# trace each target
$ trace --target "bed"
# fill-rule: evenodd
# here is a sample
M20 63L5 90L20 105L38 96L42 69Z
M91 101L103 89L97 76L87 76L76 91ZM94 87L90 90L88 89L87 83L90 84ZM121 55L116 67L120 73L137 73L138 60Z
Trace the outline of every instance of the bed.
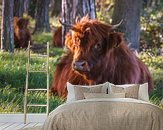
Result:
M141 89L141 85L137 85L138 87L134 85L126 85L130 87L122 86L115 86L121 88L112 88L108 83L104 83L106 84L92 86L91 88L87 86L74 86L69 83L68 91L67 102L61 105L51 112L47 119L42 127L34 129L32 130L163 130L163 111L159 107L149 103L149 100L147 88L148 88L146 84ZM110 94L106 94L105 91L109 92L108 91L108 85L112 92ZM112 93L113 91L119 93ZM125 92L125 96L123 93L120 92Z
M140 100L128 98L95 98L93 99L88 99L76 101L69 103L64 104L60 106L51 113L45 122L43 126L43 130L163 130L163 110L162 110L156 106L146 102Z

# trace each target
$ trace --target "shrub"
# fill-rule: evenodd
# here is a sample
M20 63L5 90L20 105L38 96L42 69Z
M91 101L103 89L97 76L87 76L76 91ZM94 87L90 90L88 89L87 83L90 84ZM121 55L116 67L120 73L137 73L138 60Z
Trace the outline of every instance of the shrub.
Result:
M154 84L154 89L150 94L151 103L152 102L156 102L154 103L158 105L161 99L163 99L163 65L162 56L156 56L152 55L149 53L145 52L141 52L140 57L142 60L149 68L153 78Z
M156 8L150 9L152 8L145 8L142 14L141 21L141 35L140 46L140 50L146 49L150 49L151 52L151 49L153 53L158 55L163 54L162 50L163 48L163 22L162 24L163 18L163 12L162 14L163 8L162 10L161 4L159 8L159 6Z

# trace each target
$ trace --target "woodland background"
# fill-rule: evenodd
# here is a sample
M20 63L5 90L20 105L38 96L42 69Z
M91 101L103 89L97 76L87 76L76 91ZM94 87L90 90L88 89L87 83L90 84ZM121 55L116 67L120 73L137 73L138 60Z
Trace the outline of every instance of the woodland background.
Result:
M26 72L27 54L27 50L22 48L18 49L14 49L13 24L13 17L15 16L29 18L30 22L29 27L32 37L32 41L36 47L32 51L33 54L44 54L46 50L45 46L46 42L50 42L50 83L51 85L53 73L60 57L63 55L63 48L58 48L54 47L52 39L54 33L60 25L58 20L59 18L68 23L74 23L75 17L77 16L81 17L87 14L92 18L96 18L106 23L115 24L123 19L123 23L118 30L125 33L125 38L129 41L131 49L137 50L139 52L138 56L148 65L154 80L154 90L150 94L150 101L155 104L163 108L160 104L160 102L163 97L163 0L86 0L17 0L1 0L0 3L1 39L0 64L0 113L12 113L23 112L23 103ZM42 87L42 88L46 86L46 76L41 74L35 74L30 76L30 87ZM29 94L29 102L45 103L46 94L39 92ZM57 107L58 105L62 104L65 100L54 95L51 95L50 100L50 111ZM45 68L45 59L36 59L31 62L35 69ZM45 108L29 108L29 112L39 112L37 113L45 112ZM63 34L65 35L69 28L63 28ZM2 33L4 29L9 30L6 34ZM2 23L3 19L5 22L5 27ZM6 12L3 12L4 8Z

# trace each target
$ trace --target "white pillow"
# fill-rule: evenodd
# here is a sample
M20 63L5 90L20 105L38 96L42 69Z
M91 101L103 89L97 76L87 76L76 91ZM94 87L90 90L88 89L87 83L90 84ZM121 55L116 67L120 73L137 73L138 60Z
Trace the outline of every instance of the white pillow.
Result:
M108 82L102 84L94 85L86 85L88 86L84 85L72 85L71 83L67 82L67 91L68 89L67 101L65 102L72 102L70 101L80 100L85 98L84 95L84 93L105 93L107 92Z
M108 94L102 93L84 93L84 95L86 99L99 98L125 98L125 93L112 93Z
M119 85L115 85L111 83L109 83L108 88L108 93L114 93L115 91L120 92L125 92L128 99L129 98L134 98L148 102L149 102L148 86L148 83L140 84L129 84Z
M74 93L74 87L71 83L67 82L67 89L68 93L66 102L76 101L75 100L75 93L74 95L75 91Z
M144 101L149 102L149 98L148 87L148 83L143 83L145 84L141 84L139 88L139 92L138 96L139 94L138 98L139 100L143 100Z

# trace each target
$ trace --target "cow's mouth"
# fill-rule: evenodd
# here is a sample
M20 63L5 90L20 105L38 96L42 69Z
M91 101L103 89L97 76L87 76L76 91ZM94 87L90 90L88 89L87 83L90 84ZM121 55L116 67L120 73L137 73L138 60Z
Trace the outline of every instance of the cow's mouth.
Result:
M75 71L81 74L83 74L88 75L89 73L89 71L85 70L74 69Z
M91 75L90 71L84 70L75 69L73 68L74 71L83 77L84 77L84 79L90 80L91 78L92 80Z

